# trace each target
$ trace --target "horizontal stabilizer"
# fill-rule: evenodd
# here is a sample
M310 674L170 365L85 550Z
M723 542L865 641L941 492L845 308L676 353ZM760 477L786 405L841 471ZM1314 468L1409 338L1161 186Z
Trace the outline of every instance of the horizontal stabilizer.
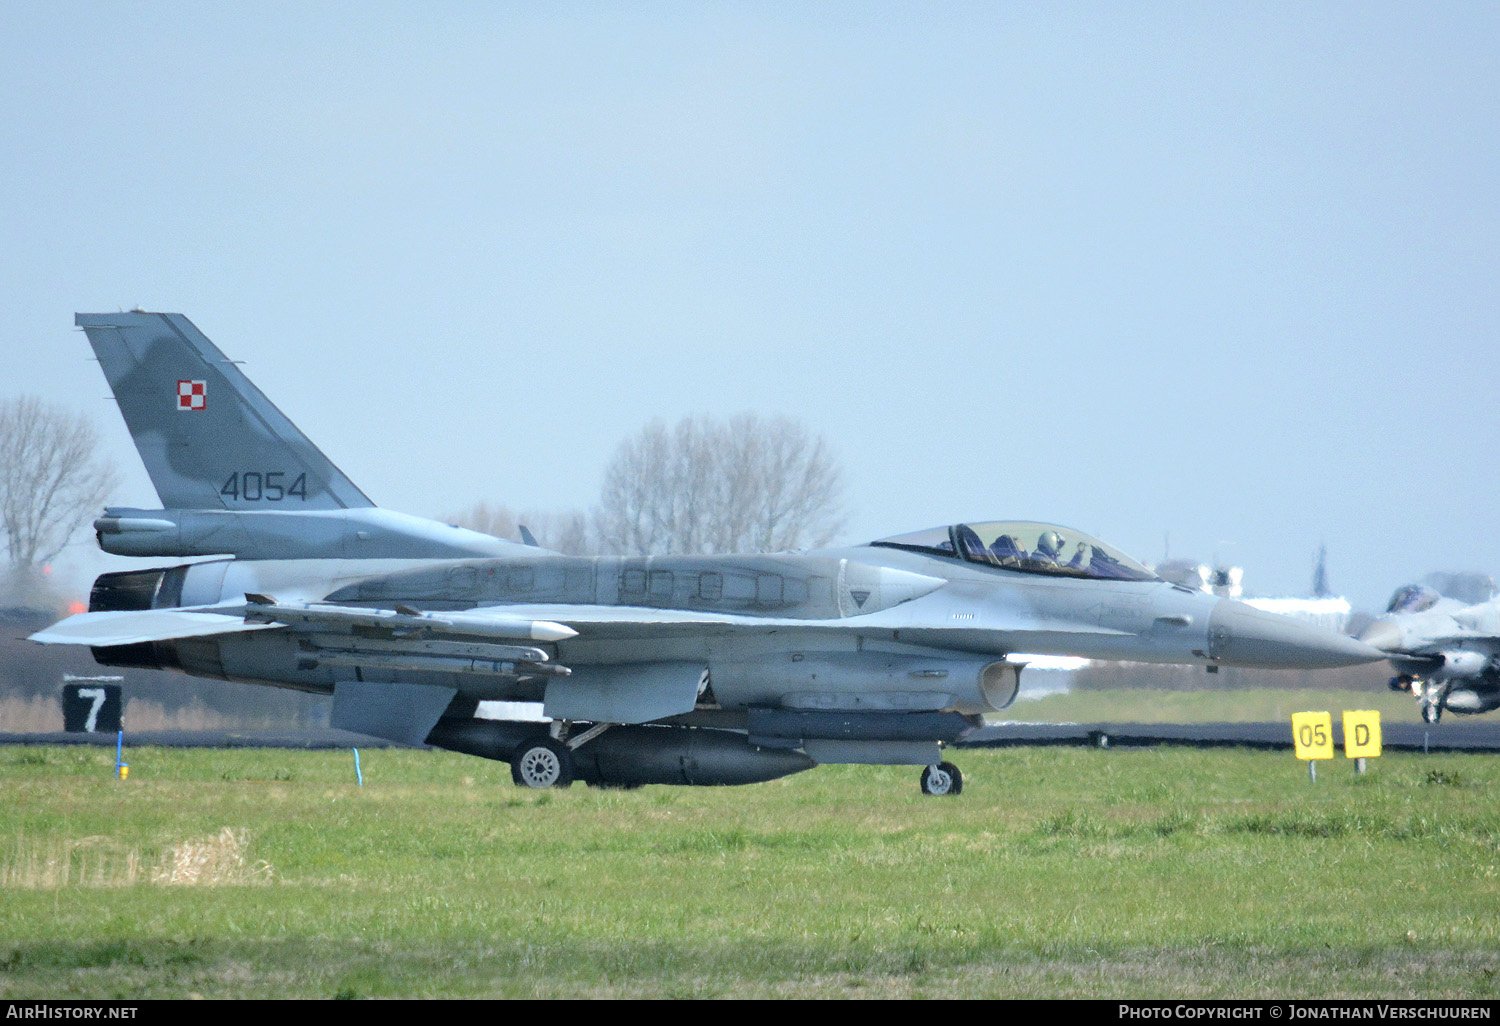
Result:
M30 640L44 644L67 644L106 647L265 629L280 626L272 623L249 623L241 616L216 612L175 609L90 612L74 615L30 636Z

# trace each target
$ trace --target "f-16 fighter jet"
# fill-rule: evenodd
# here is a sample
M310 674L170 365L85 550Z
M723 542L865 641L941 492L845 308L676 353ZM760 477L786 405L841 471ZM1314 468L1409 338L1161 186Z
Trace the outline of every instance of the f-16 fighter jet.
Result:
M1417 699L1424 722L1437 723L1445 709L1464 714L1482 713L1500 706L1500 598L1470 605L1420 585L1412 585L1397 589L1385 614L1375 620L1359 635L1362 641L1386 652L1397 674L1388 683L1394 691L1410 691Z
M1330 667L1384 658L1364 643L1166 582L1121 551L1075 530L1033 522L958 523L823 552L574 558L376 507L191 322L177 313L78 314L163 505L159 510L110 508L94 523L102 549L121 555L205 559L164 568L103 574L94 585L89 609L32 636L38 642L89 645L104 666L178 669L188 674L332 694L332 725L368 735L507 761L522 786L751 783L831 763L913 765L925 794L958 794L963 778L942 752L1016 697L1022 671L1016 652L1227 666ZM485 701L540 702L543 722L503 721L476 716Z

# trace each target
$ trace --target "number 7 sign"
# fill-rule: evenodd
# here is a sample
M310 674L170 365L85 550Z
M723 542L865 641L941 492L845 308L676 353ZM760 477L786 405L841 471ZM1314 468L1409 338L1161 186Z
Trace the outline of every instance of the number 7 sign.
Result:
M121 686L117 684L80 682L64 684L62 700L65 730L69 732L91 732L114 733L121 729Z

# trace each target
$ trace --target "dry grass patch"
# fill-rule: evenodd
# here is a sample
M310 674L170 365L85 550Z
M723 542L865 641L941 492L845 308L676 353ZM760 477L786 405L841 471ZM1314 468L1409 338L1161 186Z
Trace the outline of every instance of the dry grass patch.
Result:
M249 841L247 831L226 826L213 838L181 841L173 845L168 856L152 875L153 882L169 885L210 886L268 882L274 877L274 871L269 862L262 860L250 863L244 854Z
M123 849L109 838L97 835L73 839L50 836L36 841L19 836L0 860L0 889L43 890L70 887L125 887L146 883L169 886L205 886L238 885L270 882L276 874L267 860L251 861L247 856L249 832L225 826L215 837L187 839L170 844L154 862L143 858L137 848Z
M102 835L73 839L49 837L39 843L29 843L24 837L18 838L0 864L0 888L49 889L73 886L93 887L128 886L142 881L146 876L137 851L120 852Z

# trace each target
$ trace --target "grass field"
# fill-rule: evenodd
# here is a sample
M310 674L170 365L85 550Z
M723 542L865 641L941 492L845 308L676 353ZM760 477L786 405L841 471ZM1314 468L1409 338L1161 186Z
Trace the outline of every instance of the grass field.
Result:
M733 789L525 792L512 787L506 766L439 752L363 751L366 787L356 788L348 752L133 750L129 781L110 780L111 752L79 749L0 748L0 997L347 996L1212 996L1500 997L1500 762L1480 755L1386 755L1358 780L1344 761L1325 765L1315 786L1290 754L1249 751L1041 749L957 752L967 783L959 798L922 798L913 768L829 767L762 785Z

